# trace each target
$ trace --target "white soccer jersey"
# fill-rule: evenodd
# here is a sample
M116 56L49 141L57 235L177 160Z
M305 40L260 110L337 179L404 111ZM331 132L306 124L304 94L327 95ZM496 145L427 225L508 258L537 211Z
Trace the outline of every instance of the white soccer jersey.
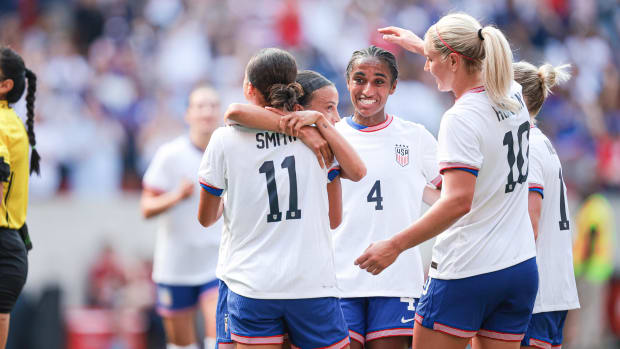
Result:
M329 228L327 189L328 170L320 168L313 152L299 140L279 133L249 129L238 126L227 126L215 131L200 166L199 179L205 190L215 195L226 194L223 214L227 246L222 248L223 256L217 271L232 291L246 297L262 299L290 299L338 296L334 265L332 234Z
M218 256L218 247L223 224L220 219L214 226L207 229L201 226L197 220L197 210L199 199L200 187L197 183L195 190L190 197L180 202L159 216L159 228L157 233L152 280L159 283L179 285L198 285L214 279ZM167 192L177 189L183 179L194 182L203 152L191 143L190 139L186 136L181 136L172 141L161 146L156 153L143 178L144 187L157 192Z
M561 163L550 141L537 127L533 127L530 132L530 161L528 181L530 189L539 192L543 197L539 227L538 238L536 242L539 277L539 286L533 313L567 310L579 308L579 304L574 275L572 249L572 240L566 196L566 188L563 181Z
M338 130L357 151L367 168L367 174L360 182L342 181L343 209L343 222L335 232L335 251L338 282L342 292L341 297L363 297L378 296L401 297L419 297L423 288L424 274L420 253L417 247L404 251L393 264L378 275L374 276L354 265L354 261L372 242L388 239L414 222L420 216L423 190L427 183L439 184L441 180L436 155L437 141L423 126L388 115L386 121L379 125L362 129L348 117L335 125Z
M470 211L437 237L433 250L430 276L440 279L458 279L490 272L510 267L535 256L534 236L528 213L528 140L530 131L529 114L523 102L520 85L513 81L510 95L523 106L516 115L493 106L483 88L473 89L461 96L445 114L441 122L438 140L438 156L441 172L454 167L464 169L477 175L473 200Z

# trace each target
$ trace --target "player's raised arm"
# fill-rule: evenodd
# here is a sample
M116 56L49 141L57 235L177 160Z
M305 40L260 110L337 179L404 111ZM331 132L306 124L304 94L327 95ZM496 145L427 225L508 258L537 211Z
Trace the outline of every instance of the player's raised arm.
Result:
M411 52L416 53L422 55L424 54L423 48L424 42L421 38L412 32L408 30L397 27L391 26L387 27L378 29L379 33L383 34L383 39L391 43L398 45Z
M237 123L250 128L261 129L269 131L285 133L285 130L280 127L282 115L286 114L273 108L265 108L255 105L236 103L230 105L225 114L225 119L230 122ZM295 136L300 138L315 154L319 163L322 168L329 165L333 160L333 154L327 142L315 128L306 126L299 129Z

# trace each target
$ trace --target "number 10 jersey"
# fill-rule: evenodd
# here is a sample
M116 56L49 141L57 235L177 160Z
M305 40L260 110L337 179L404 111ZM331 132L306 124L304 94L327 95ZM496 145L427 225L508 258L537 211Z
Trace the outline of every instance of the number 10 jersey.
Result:
M433 250L430 277L441 279L458 279L508 268L535 256L534 234L528 212L528 165L530 124L528 111L524 104L520 85L513 81L509 95L522 106L516 114L494 106L483 88L473 89L462 95L444 115L441 122L438 139L438 156L441 172L451 169L465 170L476 175L475 189L470 211L437 237Z
M244 128L239 126L228 126L217 129L213 134L202 161L199 172L199 180L204 190L214 195L224 195L224 233L218 265L218 275L232 291L245 297L261 299L293 299L338 296L335 275L332 238L329 226L327 191L328 169L321 169L313 152L297 139L277 133Z

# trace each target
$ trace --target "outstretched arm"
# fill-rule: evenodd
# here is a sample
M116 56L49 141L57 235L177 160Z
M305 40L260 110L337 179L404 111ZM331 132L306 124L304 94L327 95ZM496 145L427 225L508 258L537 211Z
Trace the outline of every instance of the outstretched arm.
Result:
M458 170L445 171L442 189L444 193L436 203L419 219L410 226L389 239L371 244L363 254L354 263L372 274L377 275L394 262L400 253L421 243L441 233L470 211L473 199L476 177L467 172Z
M388 42L398 45L411 52L419 54L424 56L424 41L414 33L408 30L397 27L392 26L378 29L379 33L383 34L383 39Z

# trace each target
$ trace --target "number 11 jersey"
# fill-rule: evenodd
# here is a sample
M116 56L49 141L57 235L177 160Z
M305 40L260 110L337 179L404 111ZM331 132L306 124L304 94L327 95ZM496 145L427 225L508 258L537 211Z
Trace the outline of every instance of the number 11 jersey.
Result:
M266 299L294 299L338 296L335 275L332 238L329 226L328 205L326 186L334 170L321 169L313 152L298 139L277 133L246 128L239 126L228 126L217 129L213 134L202 161L199 172L199 180L203 189L216 196L225 195L223 216L226 236L220 249L219 276L233 292L249 298Z

